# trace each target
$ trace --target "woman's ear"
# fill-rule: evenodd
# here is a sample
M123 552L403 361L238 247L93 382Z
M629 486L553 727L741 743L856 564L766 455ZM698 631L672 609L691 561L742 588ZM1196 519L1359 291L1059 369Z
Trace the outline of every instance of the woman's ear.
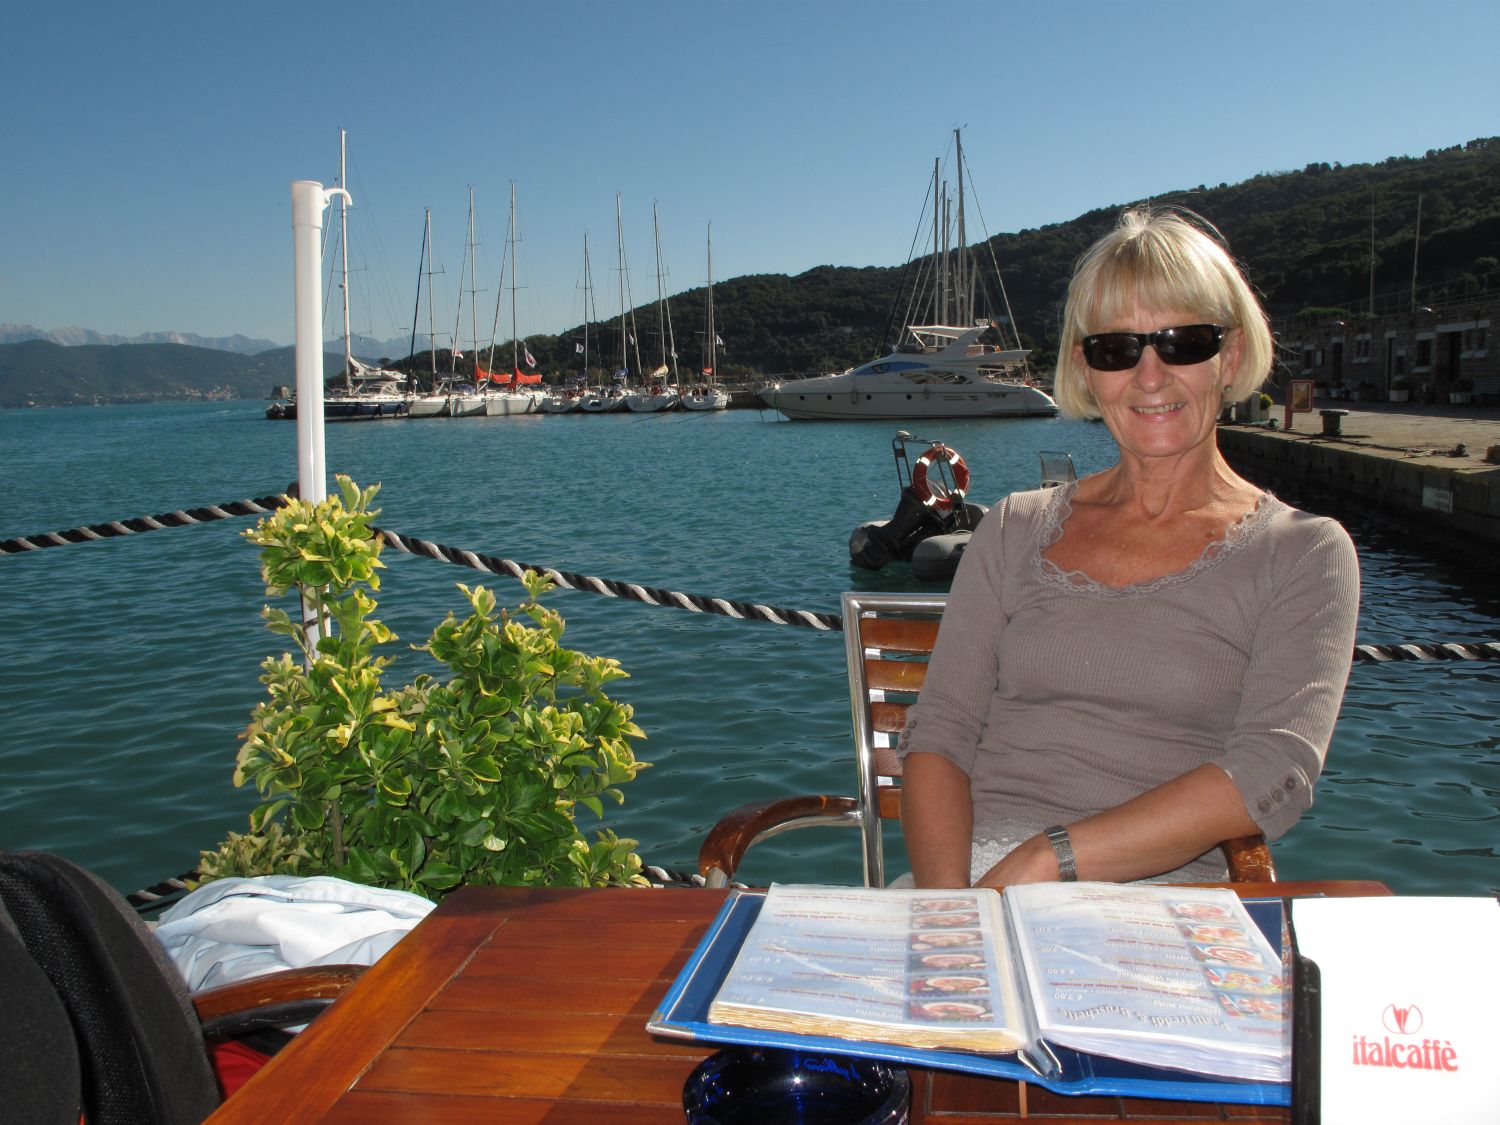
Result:
M1226 390L1230 389L1237 379L1244 348L1244 332L1238 327L1227 330L1220 354L1222 380Z

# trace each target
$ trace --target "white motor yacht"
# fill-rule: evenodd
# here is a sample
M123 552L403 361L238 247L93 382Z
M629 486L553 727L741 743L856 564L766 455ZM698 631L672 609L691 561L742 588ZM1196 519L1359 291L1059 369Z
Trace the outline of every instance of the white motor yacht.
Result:
M921 419L1050 416L1059 412L1054 400L1027 377L1024 362L1027 349L1003 349L998 330L988 323L966 328L935 325L909 327L910 340L890 354L844 372L769 385L758 392L762 402L795 420Z

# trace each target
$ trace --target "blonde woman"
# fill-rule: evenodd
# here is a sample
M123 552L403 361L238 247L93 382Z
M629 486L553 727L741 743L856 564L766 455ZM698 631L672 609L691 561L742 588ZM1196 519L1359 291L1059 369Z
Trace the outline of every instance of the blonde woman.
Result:
M1057 879L1223 879L1219 841L1258 832L1273 840L1289 829L1311 802L1348 676L1358 609L1358 566L1352 542L1337 522L1295 510L1234 473L1215 445L1222 403L1242 399L1262 384L1272 365L1272 344L1264 311L1211 225L1188 213L1137 208L1082 257L1068 291L1056 379L1056 401L1067 416L1102 419L1119 447L1118 463L1071 486L1012 495L981 523L958 571L926 682L901 741L905 780L903 825L917 886L1003 885Z

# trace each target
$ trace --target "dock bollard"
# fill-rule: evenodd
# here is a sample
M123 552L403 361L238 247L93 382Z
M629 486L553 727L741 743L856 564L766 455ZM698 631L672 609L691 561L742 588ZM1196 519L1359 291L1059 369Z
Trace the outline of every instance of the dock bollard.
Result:
M1319 411L1323 421L1322 436L1329 437L1341 437L1341 424L1343 417L1349 414L1349 409L1323 409Z

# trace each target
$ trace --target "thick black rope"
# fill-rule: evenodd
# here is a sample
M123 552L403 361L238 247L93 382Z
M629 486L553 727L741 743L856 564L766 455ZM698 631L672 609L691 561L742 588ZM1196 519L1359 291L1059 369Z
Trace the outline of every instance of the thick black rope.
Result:
M543 575L562 588L591 592L610 597L633 599L650 605L671 606L692 612L722 615L732 618L798 626L821 631L840 631L843 620L837 615L686 593L526 564L435 543L381 528L372 528L388 546L409 554L427 557L518 580L529 570Z
M194 508L79 527L0 541L0 554L19 554L42 549L124 536L172 527L188 526L238 516L268 514L286 505L289 501L284 494Z
M519 580L527 570L542 574L560 587L738 619L796 626L827 632L843 631L840 615L692 594L521 563L372 527L385 543L396 550ZM235 516L267 514L288 504L288 497L281 495L194 508L0 541L0 554L17 554L45 548L135 534L146 531L197 524ZM1378 664L1405 662L1500 661L1500 642L1412 642L1354 646L1353 663Z

